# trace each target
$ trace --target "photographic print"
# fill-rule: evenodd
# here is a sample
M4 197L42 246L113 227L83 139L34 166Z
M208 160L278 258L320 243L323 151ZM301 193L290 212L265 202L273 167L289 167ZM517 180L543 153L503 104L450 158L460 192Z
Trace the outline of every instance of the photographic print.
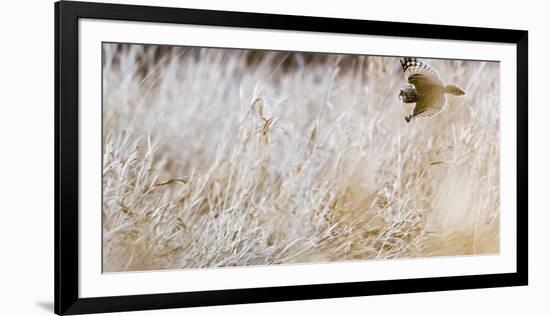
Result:
M437 59L409 56L381 56L116 43L102 43L102 224L103 272L323 263L356 260L391 260L408 258L499 254L500 229L500 129L500 74L498 61Z

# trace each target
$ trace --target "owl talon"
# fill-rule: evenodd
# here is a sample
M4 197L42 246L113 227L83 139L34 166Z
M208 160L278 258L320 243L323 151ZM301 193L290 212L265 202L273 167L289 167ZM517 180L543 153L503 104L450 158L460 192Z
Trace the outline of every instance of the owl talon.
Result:
M410 116L405 116L405 119L407 123L409 123L412 117L412 115L408 115Z

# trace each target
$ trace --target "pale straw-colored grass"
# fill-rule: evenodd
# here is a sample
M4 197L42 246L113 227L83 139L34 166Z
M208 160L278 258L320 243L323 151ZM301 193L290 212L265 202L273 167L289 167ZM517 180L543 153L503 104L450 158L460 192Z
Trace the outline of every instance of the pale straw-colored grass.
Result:
M310 58L306 55L265 52L253 54L237 50L152 47L104 44L103 99L103 271L119 271L279 264L351 260L384 259L498 253L499 246L499 63L437 60L427 60L447 82L461 86L468 94L463 97L449 97L449 109L437 116L405 122L408 108L397 99L399 87L405 83L397 58L328 55L323 58Z

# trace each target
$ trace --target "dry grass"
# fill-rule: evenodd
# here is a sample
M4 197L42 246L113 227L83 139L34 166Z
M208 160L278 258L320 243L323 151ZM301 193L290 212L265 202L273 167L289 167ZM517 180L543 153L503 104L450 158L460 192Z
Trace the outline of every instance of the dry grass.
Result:
M103 84L103 223L104 271L112 271L280 264L360 259L463 255L499 252L499 69L497 63L429 60L446 81L463 87L469 93L463 98L449 97L449 108L439 116L405 122L408 108L396 99L400 86L405 83L397 58L328 55L320 58L300 54L256 53L235 50L167 48L105 44Z

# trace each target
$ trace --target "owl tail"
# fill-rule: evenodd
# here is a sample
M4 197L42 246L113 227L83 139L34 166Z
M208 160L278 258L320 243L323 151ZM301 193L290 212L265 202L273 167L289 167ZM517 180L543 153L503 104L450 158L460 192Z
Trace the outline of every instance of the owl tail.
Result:
M445 93L457 96L461 96L466 94L462 89L454 85L449 85L445 86Z

